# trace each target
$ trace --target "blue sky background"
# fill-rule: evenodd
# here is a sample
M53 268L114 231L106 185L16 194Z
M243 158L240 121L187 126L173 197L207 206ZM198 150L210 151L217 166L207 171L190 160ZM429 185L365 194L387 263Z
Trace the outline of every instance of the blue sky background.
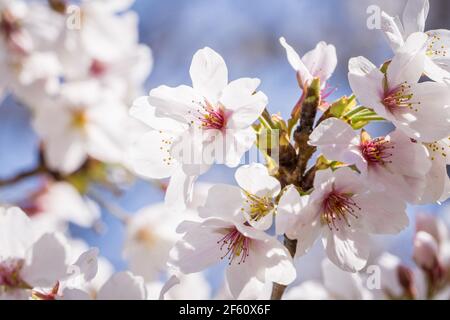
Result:
M258 77L262 82L260 89L269 97L269 110L287 116L300 95L294 73L287 61L284 50L277 41L281 35L302 55L313 48L317 42L323 40L336 46L339 66L329 84L338 88L333 98L350 93L347 81L347 62L350 57L364 55L376 64L380 64L391 56L391 52L380 30L369 30L366 26L366 8L372 4L380 4L384 10L392 14L400 13L405 1L335 0L271 0L216 0L212 1L186 0L159 1L155 0L137 0L133 8L140 17L139 33L141 41L152 48L154 56L154 68L145 86L146 91L161 84L173 86L190 82L188 72L191 59L196 50L208 46L219 52L227 62L230 79L242 77ZM24 108L16 105L12 99L7 99L0 108L0 177L10 176L33 165L36 160L37 140L28 124L29 115ZM101 253L112 261L118 270L127 267L121 257L123 230L121 224L109 215L104 213L103 217L108 229L101 237L92 231L74 227L70 229L74 236L84 238L92 245L100 247ZM111 199L131 213L145 206L163 200L163 194L145 182L139 181L119 199ZM428 21L429 28L450 28L450 11L445 9L445 1L432 0L430 17ZM201 179L205 181L233 183L233 170L218 165ZM390 248L405 257L410 256L410 248L404 245L411 242L412 226L392 243L388 241ZM29 181L13 188L0 190L0 201L10 201L21 197L33 184ZM435 210L437 206L430 206L429 210ZM422 210L415 208L411 211Z

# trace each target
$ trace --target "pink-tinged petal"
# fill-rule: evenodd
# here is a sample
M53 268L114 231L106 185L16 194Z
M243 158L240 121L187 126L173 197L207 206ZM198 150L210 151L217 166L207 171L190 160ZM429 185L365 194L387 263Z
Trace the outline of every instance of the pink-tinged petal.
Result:
M179 166L179 162L170 155L170 150L175 137L172 134L154 130L147 133L140 137L132 147L130 151L130 158L134 171L140 176L151 179L158 179L170 177Z
M357 274L344 271L328 260L326 258L322 263L322 273L323 277L324 285L331 294L339 299L352 300L362 300L364 297L364 293L365 289L363 285L362 278Z
M182 168L177 168L173 173L166 191L165 200L166 206L172 210L179 211L185 210L186 208L192 200L193 190L194 184L198 177L199 176L191 176L187 175L183 172Z
M406 203L397 197L389 195L385 192L372 192L361 195L357 195L352 198L361 209L358 213L358 218L355 222L359 227L364 229L365 232L379 234L396 234L402 231L408 226L409 222L406 212Z
M439 247L437 242L435 238L431 235L423 231L419 231L415 234L414 243L414 247L413 258L416 264L423 269L428 270L432 270L438 267L439 261Z
M66 252L66 248L62 238L53 234L44 234L33 246L27 253L25 264L21 271L21 276L26 282L32 286L48 287L52 287L59 281L64 279L67 275Z
M268 99L266 95L260 91L256 91L260 83L260 80L255 78L242 78L230 82L224 89L220 98L220 102L224 107L225 113L229 113L226 125L227 129L242 129L251 126L261 115L268 103Z
M254 163L250 165L245 165L240 167L236 170L235 177L238 184L242 189L251 194L256 196L263 197L267 196L272 197L278 195L281 189L281 186L278 180L273 177L269 175L268 169L263 165L258 163Z
M240 189L235 186L223 184L218 184L211 187L209 190L205 205L198 209L200 217L204 218L213 217L221 218L228 221L233 220L244 222L243 216L241 209L245 200Z
M308 84L313 78L313 77L308 69L303 62L298 54L286 41L284 37L281 37L279 40L281 45L285 48L287 56L287 58L292 67L297 73L297 74L301 81L304 86Z
M189 86L182 85L174 88L166 86L161 86L151 90L148 99L148 103L155 108L155 116L158 117L169 118L188 125L193 119L197 111L204 103L205 98Z
M226 248L221 248L220 240L224 238L229 230L235 226L220 219L211 218L193 228L189 229L180 241L178 241L170 252L170 258L168 264L183 273L193 273L201 271L212 265L220 262L226 255Z
M356 231L352 231L347 228L340 228L339 231L334 230L332 231L327 231L324 235L323 241L328 257L332 262L343 270L349 272L357 272L365 267L369 256L370 240L367 234Z
M382 11L381 18L381 26L382 30L386 36L391 47L395 51L399 50L404 44L403 27L401 23L398 19L398 17L392 17L386 13Z
M202 94L210 103L215 104L218 100L222 91L228 83L228 71L224 60L219 54L210 48L205 47L194 54L190 69L190 74L194 89Z
M379 69L364 57L357 57L349 59L349 70L348 79L352 90L360 103L368 107L374 108L375 110L380 116L385 117L386 112L384 111L384 107L380 102L382 96L384 91L383 86L384 75Z
M426 34L417 32L419 33L414 33L408 37L404 45L396 54L389 65L386 75L389 89L395 89L403 83L413 84L418 82L424 71L426 42L428 38Z
M343 154L353 145L359 145L359 138L353 129L346 123L339 119L331 118L324 121L318 126L314 130L310 136L309 144L318 147L319 149L327 159L332 160L343 161Z
M97 295L97 300L146 300L146 291L144 279L142 277L136 276L129 272L120 272L113 275L102 287L99 291Z
M307 53L302 57L302 60L309 71L314 77L318 77L323 85L331 77L337 65L337 59L336 50L334 46L321 41L317 44L315 48Z
M391 167L395 168L395 172L408 176L420 178L423 178L431 168L431 164L426 147L419 143L414 142L400 130L396 130L389 134L389 139L394 145L394 149L392 149L392 155L389 159ZM408 162L408 166L403 165Z
M423 32L425 28L425 24L429 11L429 0L408 0L408 1L404 9L402 18L403 22L404 31L407 36L415 32Z
M448 137L450 125L450 91L447 85L433 82L421 82L423 83L412 84L410 90L413 95L414 103L411 109L403 107L393 113L397 119L393 120L395 125L409 136L421 142L434 142Z
M167 132L181 133L187 127L175 119L158 117L155 114L156 107L150 105L147 95L139 98L134 101L132 106L129 112L131 116L138 120L142 122L146 125L155 130L161 130Z

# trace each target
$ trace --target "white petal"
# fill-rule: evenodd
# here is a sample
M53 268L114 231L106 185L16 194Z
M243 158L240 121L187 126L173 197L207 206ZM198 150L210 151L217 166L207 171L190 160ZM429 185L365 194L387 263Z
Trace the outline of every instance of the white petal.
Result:
M223 251L219 242L226 234L228 229L233 227L233 225L222 220L211 218L194 227L189 229L187 233L183 236L182 240L178 241L170 252L169 266L172 266L181 272L186 274L198 272L214 264L219 263L226 252L226 247Z
M64 288L62 295L61 300L92 300L92 297L85 291L80 289L72 288Z
M213 105L218 101L220 94L227 84L228 82L228 71L225 63L222 57L215 51L207 47L205 47L194 54L190 69L190 74L194 89L198 91Z
M150 131L142 136L132 147L130 151L130 158L133 168L137 174L143 177L153 179L158 179L170 177L180 165L171 155L170 150L175 137L172 134L159 131Z
M232 129L226 130L225 135L225 141L224 141L226 149L225 152L225 158L223 162L229 167L235 167L239 165L243 156L254 144L256 140L256 135L255 130L251 127L247 127L249 128L236 130Z
M335 296L339 299L354 300L363 300L363 285L361 277L357 274L352 273L344 271L333 264L329 260L325 259L322 263L322 271L324 282L325 287Z
M165 205L172 210L178 211L185 210L186 208L192 200L193 190L194 184L198 177L199 176L190 176L185 174L181 168L177 168L173 173L166 191L165 200Z
M329 259L336 265L345 271L352 272L358 271L365 267L369 254L369 238L367 234L349 230L346 228L340 228L339 231L334 230L327 232L327 236L322 239Z
M89 281L93 279L96 275L98 270L98 263L97 259L99 254L99 250L97 248L93 248L81 254L77 261L73 264L78 268L80 275L83 275L85 281Z
M423 83L412 84L410 89L414 96L414 103L412 109L406 108L402 108L394 113L395 117L394 123L397 127L405 132L409 136L422 142L434 142L448 137L450 125L450 89L444 84L432 82L421 82Z
M364 106L375 108L380 105L380 98L383 92L383 82L384 76L382 72L375 67L370 61L363 57L357 57L349 59L349 70L348 79L352 90L361 104L366 105ZM383 109L385 108L381 106L380 110L375 110L380 116L384 116Z
M199 108L200 104L204 104L204 97L202 96L192 88L188 86L183 85L174 88L166 86L161 86L150 91L148 99L148 103L155 108L155 117L166 117L170 119L175 120L181 123L189 124L195 114Z
M141 97L135 100L129 112L131 116L140 121L141 121L151 128L157 130L167 131L171 132L180 133L185 129L183 125L179 122L170 118L157 117L155 114L156 107L150 105L147 96Z
M409 35L415 32L423 32L425 28L425 24L429 11L429 0L408 0L402 16L403 23L405 34Z
M365 231L369 233L384 234L397 234L408 226L409 222L406 212L406 205L404 201L388 194L384 192L372 192L367 194L354 196L352 199L356 202L361 209L358 213L358 222Z
M271 197L278 195L281 189L281 186L278 180L273 177L269 175L267 168L263 165L258 163L254 163L250 165L246 165L242 166L237 169L235 174L235 178L239 186L248 193L262 197L266 196Z
M427 38L426 34L422 33L414 33L408 37L404 45L396 54L389 65L386 76L387 76L388 85L389 89L394 89L406 81L410 84L417 83L424 72L425 56L425 49Z
M21 273L22 278L29 284L33 286L52 287L60 280L64 279L67 271L66 256L66 249L62 240L62 238L53 234L44 234L33 246L27 253L26 261Z
M281 235L287 232L293 225L294 220L296 215L300 214L302 209L306 206L308 196L301 197L298 191L294 185L289 185L279 200L276 214L275 218L276 228L276 234Z
M403 31L403 27L398 19L390 16L386 13L382 11L381 18L381 24L382 29L386 36L392 49L396 51L401 48L404 44Z
M323 85L330 78L334 71L337 65L337 61L336 50L333 45L328 45L322 41L317 44L315 48L307 53L302 57L302 60L309 71L314 77L318 77Z
M102 287L99 291L97 295L97 300L146 300L146 292L145 285L144 281L142 277L135 276L128 272L120 272L113 275Z
M281 37L279 40L281 45L285 48L287 56L287 58L293 69L296 71L304 86L307 85L309 81L311 81L313 77L303 62L298 54L286 41L284 37Z
M425 74L431 79L437 82L444 83L450 79L450 55L448 54L450 51L450 30L441 29L437 30L432 30L427 32L428 37L427 48L427 56L425 60Z
M240 220L243 224L243 217L241 209L245 200L240 189L235 186L223 184L218 184L211 187L209 190L205 205L198 209L200 217L204 218L213 217L221 218L228 221L237 219L240 215Z
M331 118L324 121L318 126L314 130L310 136L309 144L318 147L319 149L327 159L340 161L344 161L343 155L352 145L355 146L359 144L359 140L357 135L350 125L339 119Z
M2 244L0 247L0 259L17 258L24 258L27 249L31 247L35 240L35 233L33 229L31 221L25 213L21 209L14 207L7 209L0 208L0 243Z
M225 107L225 112L230 114L226 125L228 129L236 129L247 128L257 120L261 115L268 102L268 99L266 95L260 91L256 91L260 83L260 80L255 78L242 78L230 82L224 89L220 98L220 103Z

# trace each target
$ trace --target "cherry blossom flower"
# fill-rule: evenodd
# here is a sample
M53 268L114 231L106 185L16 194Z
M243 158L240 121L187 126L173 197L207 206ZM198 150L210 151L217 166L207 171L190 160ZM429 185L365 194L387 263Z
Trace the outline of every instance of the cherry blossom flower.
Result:
M430 81L418 83L423 72L425 55L426 36L421 33L413 33L406 41L405 45L397 52L387 68L386 74L384 74L365 58L361 57L351 59L349 63L349 80L351 88L360 102L364 105L373 109L380 116L392 122L396 127L404 132L410 137L422 142L433 142L448 137L450 120L450 91L447 85Z
M423 145L412 140L399 130L394 131L384 137L371 138L367 132L362 130L359 136L347 123L335 118L330 118L321 123L310 136L310 144L318 147L325 157L329 159L355 165L358 169L370 182L371 187L380 190L388 190L400 198L412 203L418 202L424 191L426 184L426 176L432 166L429 159L427 149Z
M2 0L0 6L0 101L3 94L9 91L23 95L25 90L32 84L38 85L41 90L52 91L61 70L60 65L52 51L54 42L58 36L63 25L63 20L44 4L34 1L33 2Z
M212 216L232 214L237 216L242 215L251 226L260 230L266 230L271 227L276 209L275 199L280 192L281 188L280 184L277 179L270 176L266 167L262 164L255 163L239 167L236 171L235 178L239 187L230 185L220 184L215 185L210 188L206 202L204 206L198 209L201 217L206 218Z
M49 293L52 297L57 292L60 281L69 279L71 275L70 270L76 265L79 271L79 275L88 277L89 270L83 267L85 260L82 254L72 266L68 261L67 248L67 243L65 239L61 234L45 233L43 234L33 226L29 218L18 208L13 207L8 209L0 208L0 234L2 245L0 248L0 296L6 294L7 298L11 291L16 292L23 297L31 297L32 294L42 299L52 298L41 291L47 288L52 288Z
M306 206L295 212L290 210L296 206L288 206L285 202L303 203L298 192L296 198L291 193L287 199L281 198L278 210L283 215L295 215L294 223L286 232L289 239L297 239L297 248L296 255L300 256L306 253L319 236L321 239L329 259L344 271L355 272L365 267L370 251L370 241L369 234L396 234L408 225L408 219L405 211L406 207L404 202L399 198L384 192L374 192L369 190L361 177L347 167L333 172L329 169L317 172L314 184L314 190L309 197Z
M408 0L405 8L403 12L402 20L398 17L392 17L383 11L382 16L382 28L393 50L398 51L404 46L409 36L416 32L424 32L425 28L425 24L429 11L429 0ZM450 43L450 30L440 29L438 30L431 30L426 32L428 37L426 45L426 55L424 63L424 71L427 76L436 81L441 82L445 79L450 79L450 57L449 53Z
M234 298L244 298L253 293L256 285L261 288L269 281L287 285L295 279L296 273L290 256L286 248L274 238L261 231L244 224L245 220L243 215L233 215L230 211L222 210L217 217L210 217L201 222L184 221L179 227L177 231L184 233L183 238L176 243L170 254L169 266L182 273L188 274L198 272L224 260L228 261L226 274L227 282L231 293Z
M38 224L50 231L66 231L68 222L87 228L92 227L100 218L100 209L97 204L88 198L83 196L70 184L66 182L57 182L46 185L21 206L25 211L27 215L31 217L34 224Z
M125 106L111 96L107 95L93 82L82 82L80 83L72 83L64 85L59 96L49 101L47 105L35 108L36 112L33 121L34 128L43 141L45 159L49 167L53 170L66 174L72 173L82 166L85 161L90 157L109 163L121 163L124 158L123 146L126 141L126 134L124 127L127 117ZM48 123L55 123L49 127ZM58 119L57 123L53 119Z
M128 262L130 271L137 275L141 276L147 281L153 281L157 280L159 275L166 270L166 266L169 256L169 251L180 237L175 230L177 225L183 220L189 218L196 219L195 213L190 211L179 213L169 209L163 204L156 204L142 209L133 216L127 225L126 236L123 253L124 257Z
M297 52L287 43L283 36L279 40L281 45L285 48L288 60L292 67L297 73L297 78L300 86L303 90L308 87L314 78L319 78L320 80L322 90L321 91L322 104L328 105L323 101L334 92L334 89L328 86L327 82L331 77L337 66L337 59L335 47L322 41L318 43L314 49L308 52L301 58Z
M221 56L210 48L203 48L194 55L190 69L192 87L183 85L175 88L161 86L152 90L147 98L139 98L129 113L153 129L139 140L130 155L135 161L135 169L137 173L148 178L162 178L176 176L177 183L170 182L169 190L179 185L185 200L189 197L195 177L207 171L214 162L223 163L232 167L237 166L242 156L254 143L256 136L251 126L261 114L267 103L267 97L260 91L256 91L260 82L258 79L242 78L228 83L228 70Z
M141 87L151 70L153 64L151 50L146 46L138 43L138 20L136 14L128 10L133 1L115 1L92 0L88 1L82 1L77 10L71 13L67 22L68 26L64 28L58 40L58 46L56 50L63 67L65 81L79 81L93 79L97 80L103 87L111 89L111 93L128 102L141 94Z

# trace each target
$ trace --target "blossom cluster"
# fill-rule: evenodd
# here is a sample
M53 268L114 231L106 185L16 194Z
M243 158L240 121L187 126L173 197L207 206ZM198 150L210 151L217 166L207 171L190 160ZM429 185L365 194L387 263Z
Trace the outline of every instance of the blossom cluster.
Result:
M0 299L211 299L211 289L202 271L219 264L226 269L224 283L216 299L450 299L450 240L446 224L428 213L415 216L413 267L392 254L374 251L373 235L398 235L411 224L407 206L446 202L450 195L450 182L447 172L450 154L450 30L424 30L429 8L428 0L408 0L401 19L382 12L382 30L392 48L392 57L378 66L362 56L348 61L348 81L353 94L330 101L335 92L331 80L338 63L336 48L322 41L301 57L283 36L279 40L299 86L299 100L288 119L269 112L267 95L258 89L261 80L248 77L229 80L227 66L221 55L207 46L193 55L189 71L192 84L173 87L162 85L137 99L152 66L151 50L138 42L136 15L129 9L133 0L87 0L74 7L65 1L31 2L0 0L0 94L11 95L30 110L32 126L40 140L38 167L20 177L39 176L37 192L17 203L1 205L0 223ZM125 224L126 235L122 252L130 271L116 272L98 250L70 237L68 223L95 229L99 224L103 205ZM165 190L165 202L144 208L131 217L99 198L99 187L116 192L135 177L146 179ZM326 256L318 265L322 277L299 282L298 261L306 258L317 241ZM198 180L216 164L234 168L236 185L203 183ZM382 136L370 135L370 127L389 122L393 130ZM368 274L374 263L381 271L379 282ZM257 148L258 160L242 163L251 150ZM18 182L15 178L0 185Z

